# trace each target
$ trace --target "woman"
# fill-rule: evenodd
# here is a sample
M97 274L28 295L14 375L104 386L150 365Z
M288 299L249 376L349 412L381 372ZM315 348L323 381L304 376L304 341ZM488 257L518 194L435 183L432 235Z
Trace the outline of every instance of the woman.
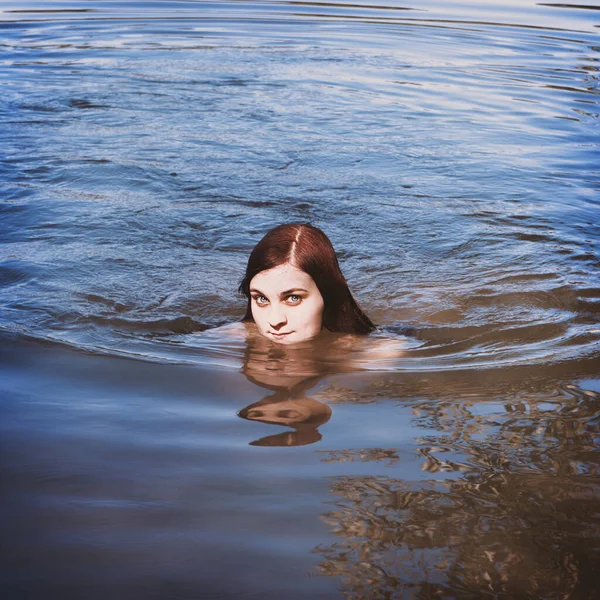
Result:
M353 297L341 271L331 242L321 230L309 224L290 223L278 226L269 231L255 247L250 256L245 275L238 290L247 297L247 307L243 322L254 322L259 334L279 344L294 344L315 338L325 329L329 331L350 334L369 334L376 327L361 309Z

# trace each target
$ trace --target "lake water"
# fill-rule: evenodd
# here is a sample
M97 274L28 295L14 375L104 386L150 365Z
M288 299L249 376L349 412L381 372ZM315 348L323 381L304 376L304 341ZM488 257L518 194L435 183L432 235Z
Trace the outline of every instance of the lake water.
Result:
M228 599L596 599L600 564L600 5L585 0L575 5L524 0L400 3L364 0L359 4L303 1L45 1L0 2L0 478L2 538L0 588L3 598ZM351 287L367 314L382 327L375 337L406 347L399 358L366 357L360 343L340 357L324 342L290 350L226 335L217 327L241 319L245 302L235 293L250 250L270 227L288 221L312 222L329 234Z

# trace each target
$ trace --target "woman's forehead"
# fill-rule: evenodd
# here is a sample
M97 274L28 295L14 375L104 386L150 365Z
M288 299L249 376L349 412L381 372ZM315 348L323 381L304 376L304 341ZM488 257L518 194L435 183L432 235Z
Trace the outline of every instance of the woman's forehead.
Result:
M258 289L262 292L268 292L278 293L297 288L303 288L309 290L315 287L314 280L305 272L288 263L261 272L250 281L250 289Z

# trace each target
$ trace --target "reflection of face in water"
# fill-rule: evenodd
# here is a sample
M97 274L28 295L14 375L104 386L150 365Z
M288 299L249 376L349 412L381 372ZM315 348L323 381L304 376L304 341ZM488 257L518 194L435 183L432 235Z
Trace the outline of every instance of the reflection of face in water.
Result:
M255 441L250 445L271 446L288 446L305 445L319 441L322 437L317 428L327 422L331 415L331 409L326 405L305 395L307 390L313 387L326 372L321 361L317 359L318 353L313 341L301 346L287 347L273 343L261 336L249 337L243 372L251 382L270 390L274 393L245 408L238 413L240 417L248 420L289 427L294 430L265 437Z
M313 399L304 397L292 398L284 394L277 393L241 410L239 416L245 419L271 424L287 426L293 428L295 432L286 432L265 437L251 443L251 445L270 446L290 446L305 445L319 441L322 437L317 428L328 421L331 415L331 409L326 405Z

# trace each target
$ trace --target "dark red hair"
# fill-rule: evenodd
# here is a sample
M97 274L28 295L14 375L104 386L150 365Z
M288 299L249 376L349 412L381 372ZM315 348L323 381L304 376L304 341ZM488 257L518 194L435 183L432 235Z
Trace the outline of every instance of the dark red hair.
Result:
M315 282L324 300L323 326L333 332L360 334L368 334L376 327L359 306L353 297L342 273L332 244L323 231L309 224L291 223L278 226L270 230L254 248L250 254L245 276L238 289L248 300L246 313L242 321L253 321L249 288L251 280L260 272L274 268L283 264L290 264L308 274Z

